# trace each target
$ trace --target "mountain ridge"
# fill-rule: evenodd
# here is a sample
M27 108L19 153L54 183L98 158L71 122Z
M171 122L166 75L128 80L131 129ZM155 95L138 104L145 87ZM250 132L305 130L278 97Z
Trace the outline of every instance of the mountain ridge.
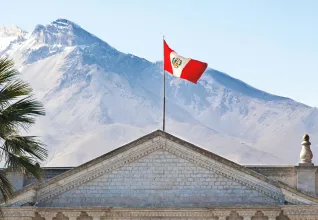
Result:
M151 62L144 58L120 52L99 38L83 29L78 25L65 19L59 19L47 25L38 25L31 35L19 41L11 42L9 47L0 52L13 58L22 74L23 79L30 83L36 95L44 104L48 115L39 120L32 131L43 138L47 143L51 156L47 165L75 165L81 163L161 127L162 119L162 61ZM314 138L318 131L312 122L318 120L318 116L314 108L285 97L277 96L255 88L242 81L222 72L209 68L196 85L167 74L166 80L167 104L167 131L204 148L240 163L269 164L296 163L299 156L301 138L304 132L310 131ZM86 152L84 147L93 143L91 152ZM284 146L289 146L287 152ZM124 134L119 137L116 133ZM68 162L65 158L71 158Z
M249 90L254 90L254 91L264 95L266 97L268 97L280 99L284 99L294 101L302 105L304 105L310 107L309 105L302 103L296 101L290 98L277 95L258 89L244 82L225 73L215 69L208 67L207 71L205 72L211 73L215 80L216 80L220 82L221 83L223 82L223 78L226 78L226 81L230 80L232 81L234 85L230 86L232 85L227 84L226 86L231 88L232 89L236 89L237 85L235 84L240 84L240 86L244 85L244 89ZM45 26L43 25L37 25L31 35L37 34L39 26L42 31L42 28L47 29L52 25L55 25L59 27L68 27L77 28L89 35L91 36L99 42L103 42L104 43L108 46L122 54L126 54L117 50L106 42L99 38L93 34L90 33L85 30L79 25L67 19L63 18L58 18L58 19ZM162 61L158 61L154 62L149 61L145 58L139 57L129 53L125 55L136 57L140 59L144 60L149 63L162 65ZM91 44L91 43L84 42L86 43L84 44L76 44L76 47L77 46ZM241 90L237 91L246 94L248 93L246 92L239 91ZM0 37L1 35L1 26L0 28ZM70 46L75 46L75 45L67 45ZM23 31L23 30L19 28L19 29Z
M27 34L27 31L26 31L19 27L14 25L10 25L12 26L0 26L0 37L16 37L18 36Z

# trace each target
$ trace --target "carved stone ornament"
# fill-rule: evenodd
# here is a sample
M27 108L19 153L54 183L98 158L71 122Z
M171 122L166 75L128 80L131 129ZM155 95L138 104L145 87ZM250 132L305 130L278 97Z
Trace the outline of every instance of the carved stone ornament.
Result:
M240 210L236 212L238 213L238 215L243 217L243 220L251 220L251 217L257 212L253 210Z
M310 135L306 134L303 136L303 140L301 144L302 146L302 148L300 154L300 160L301 160L300 164L309 165L313 165L312 162L313 155L311 150L310 147L311 144L309 140L309 136Z

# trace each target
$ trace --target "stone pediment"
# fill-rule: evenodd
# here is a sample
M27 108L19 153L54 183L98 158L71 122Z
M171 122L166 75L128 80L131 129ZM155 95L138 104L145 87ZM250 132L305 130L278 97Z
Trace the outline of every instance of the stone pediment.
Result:
M37 186L31 193L28 191L20 193L11 203L16 206L32 200L42 207L81 206L138 207L202 207L222 205L279 205L288 202L292 204L316 204L316 199L269 179L264 176L203 149L161 131L156 131L150 134L86 163Z

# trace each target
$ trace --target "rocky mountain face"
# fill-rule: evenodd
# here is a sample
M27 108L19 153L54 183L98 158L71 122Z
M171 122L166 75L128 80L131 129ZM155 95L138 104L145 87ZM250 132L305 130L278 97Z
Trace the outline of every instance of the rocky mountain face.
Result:
M0 28L0 55L6 54L14 59L23 79L31 84L37 97L44 103L47 113L45 117L39 118L30 133L41 136L50 151L50 157L45 166L64 166L77 165L107 152L152 131L162 127L162 62L153 63L143 58L120 52L102 40L67 19L59 19L47 25L37 25L31 34L15 27ZM318 119L317 109L284 97L276 96L254 88L241 81L209 67L196 85L167 74L166 88L167 102L167 118L166 131L227 158L243 164L297 164L301 147L301 138L304 133L308 132L312 138L312 150L315 156L317 143Z

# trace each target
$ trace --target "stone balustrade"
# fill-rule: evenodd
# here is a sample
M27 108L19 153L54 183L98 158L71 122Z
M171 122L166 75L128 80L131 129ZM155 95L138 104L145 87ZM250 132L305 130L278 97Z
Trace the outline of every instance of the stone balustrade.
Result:
M318 220L318 206L282 206L278 207L228 207L192 209L144 209L102 208L89 209L85 208L72 209L68 208L38 208L34 207L18 208L2 208L1 211L3 220L100 220L104 219L113 220L152 220L156 219L165 220L171 220L175 219L180 220L198 220L202 219L207 220L274 220Z

